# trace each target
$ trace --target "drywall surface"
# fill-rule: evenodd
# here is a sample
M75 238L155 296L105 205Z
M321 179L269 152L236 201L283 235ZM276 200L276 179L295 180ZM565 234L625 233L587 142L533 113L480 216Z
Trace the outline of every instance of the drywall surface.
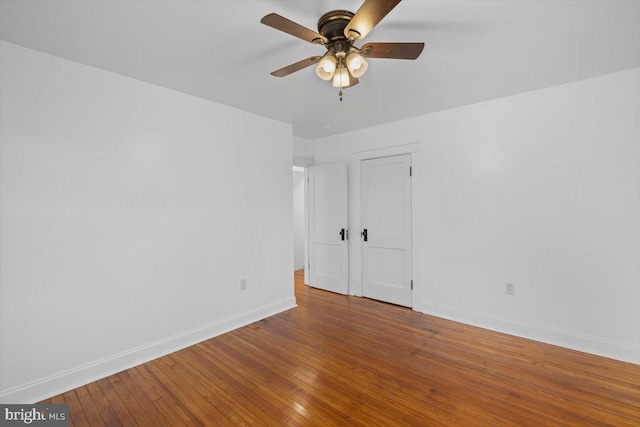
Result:
M313 145L312 141L300 137L292 136L293 146L293 162L294 166L307 166L311 164L313 159Z
M422 249L417 266L421 280L416 286L415 308L431 314L640 364L640 69L635 69L428 115L314 141L314 164L348 160L351 178L356 178L359 159L408 144L419 144L419 195L420 217L413 217ZM359 210L357 186L350 196L350 209ZM515 294L505 294L505 283L515 284ZM349 226L353 230L360 226L356 217ZM360 242L351 241L357 253Z
M291 126L197 98L3 42L1 46L1 95L0 328L0 399L3 403L34 401L121 370L296 305L291 267L293 252L292 231ZM240 279L247 279L247 289L240 291Z

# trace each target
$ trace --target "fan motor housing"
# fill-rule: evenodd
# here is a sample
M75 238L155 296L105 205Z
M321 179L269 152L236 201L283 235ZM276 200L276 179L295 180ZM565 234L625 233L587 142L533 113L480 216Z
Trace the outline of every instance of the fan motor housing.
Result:
M318 33L325 37L331 42L345 39L344 30L355 14L345 10L336 10L328 12L321 16L318 22Z

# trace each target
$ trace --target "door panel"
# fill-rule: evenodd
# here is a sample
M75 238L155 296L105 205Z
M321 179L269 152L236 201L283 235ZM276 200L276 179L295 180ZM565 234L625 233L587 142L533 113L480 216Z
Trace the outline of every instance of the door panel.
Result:
M342 277L342 262L341 260L342 254L341 246L337 244L325 244L320 242L316 242L315 247L315 259L314 266L315 274L332 278L338 280Z
M346 232L348 219L347 170L346 164L342 163L309 167L309 285L315 287L343 294L348 292L348 241L346 237ZM345 233L340 232L345 229Z
M363 241L363 296L405 306L411 307L412 301L411 282L412 278L411 215L411 179L410 175L411 155L405 155L366 160L361 162L361 205L362 227L367 230L367 241Z
M402 289L404 286L403 280L397 280L404 277L404 253L400 250L381 247L375 247L369 249L369 259L370 279L375 279L376 284Z

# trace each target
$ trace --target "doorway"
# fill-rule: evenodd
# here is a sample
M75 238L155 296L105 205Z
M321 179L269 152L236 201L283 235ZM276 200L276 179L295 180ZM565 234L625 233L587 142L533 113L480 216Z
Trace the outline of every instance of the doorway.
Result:
M305 266L306 238L306 195L305 197L306 168L299 166L293 166L293 224L294 244L293 271L302 270Z

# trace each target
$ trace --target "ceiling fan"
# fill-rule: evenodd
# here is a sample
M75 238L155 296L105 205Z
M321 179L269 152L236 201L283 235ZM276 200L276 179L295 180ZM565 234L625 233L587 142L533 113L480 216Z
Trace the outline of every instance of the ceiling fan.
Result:
M336 10L325 13L318 20L318 33L275 13L268 14L261 19L261 23L312 43L324 46L328 51L322 56L312 56L270 73L276 77L283 77L317 63L316 73L322 80L333 80L333 86L340 88L339 96L342 102L342 89L358 84L358 79L368 70L368 64L365 58L380 58L416 60L424 49L424 43L368 43L359 48L354 43L363 39L401 0L366 0L355 14L345 10Z

